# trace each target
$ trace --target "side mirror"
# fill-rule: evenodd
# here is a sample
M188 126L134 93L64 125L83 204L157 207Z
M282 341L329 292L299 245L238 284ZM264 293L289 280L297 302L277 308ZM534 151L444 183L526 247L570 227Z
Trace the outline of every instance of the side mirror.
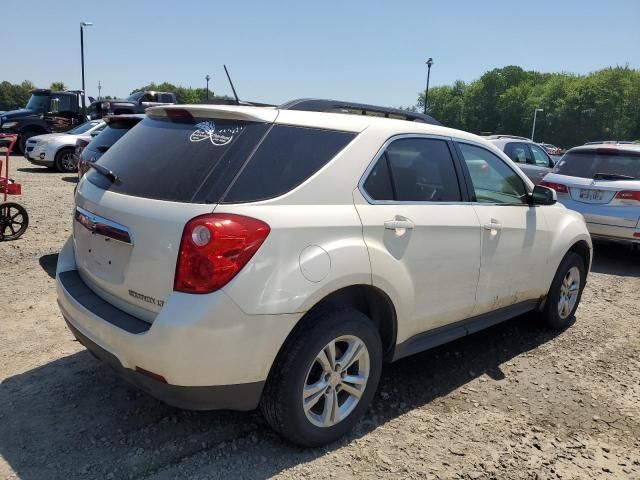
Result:
M540 185L536 185L530 197L532 205L554 205L557 201L557 195L555 190Z

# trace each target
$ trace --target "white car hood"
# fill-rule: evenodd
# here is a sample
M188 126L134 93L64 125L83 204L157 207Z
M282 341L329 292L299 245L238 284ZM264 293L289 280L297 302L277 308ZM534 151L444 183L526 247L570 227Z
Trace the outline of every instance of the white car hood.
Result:
M52 133L48 134L44 134L31 137L29 140L36 141L36 142L48 140L49 141L54 138L59 136L66 135L63 133Z

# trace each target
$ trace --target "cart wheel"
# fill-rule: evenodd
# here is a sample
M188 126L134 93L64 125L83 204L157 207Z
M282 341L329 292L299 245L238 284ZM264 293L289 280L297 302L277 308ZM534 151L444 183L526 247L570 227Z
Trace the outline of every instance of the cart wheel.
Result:
M16 203L10 202L0 204L0 241L11 240L17 239L27 230L29 219L26 209L22 206Z

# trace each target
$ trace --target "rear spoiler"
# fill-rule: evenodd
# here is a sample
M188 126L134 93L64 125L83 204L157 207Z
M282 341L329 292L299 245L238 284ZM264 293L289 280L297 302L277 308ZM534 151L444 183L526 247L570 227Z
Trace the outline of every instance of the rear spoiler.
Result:
M278 110L274 108L269 108L253 106L219 104L221 105L208 104L204 105L173 105L150 107L145 112L149 117L162 118L179 116L183 112L197 118L216 118L265 123L273 123L276 119L278 115Z

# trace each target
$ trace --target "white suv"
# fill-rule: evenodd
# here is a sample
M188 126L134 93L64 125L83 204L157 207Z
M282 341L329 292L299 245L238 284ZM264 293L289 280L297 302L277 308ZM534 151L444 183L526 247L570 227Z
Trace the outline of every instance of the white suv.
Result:
M397 360L529 311L538 311L544 324L559 329L569 324L578 305L591 262L592 244L582 216L556 203L554 190L534 186L501 151L475 135L422 122L320 111L323 102L296 102L280 108L244 106L172 106L149 108L147 117L114 145L78 183L72 235L59 255L56 280L60 309L74 335L94 354L144 390L170 404L190 409L260 409L273 428L295 443L310 446L331 442L350 430L367 409L376 390L383 362Z

